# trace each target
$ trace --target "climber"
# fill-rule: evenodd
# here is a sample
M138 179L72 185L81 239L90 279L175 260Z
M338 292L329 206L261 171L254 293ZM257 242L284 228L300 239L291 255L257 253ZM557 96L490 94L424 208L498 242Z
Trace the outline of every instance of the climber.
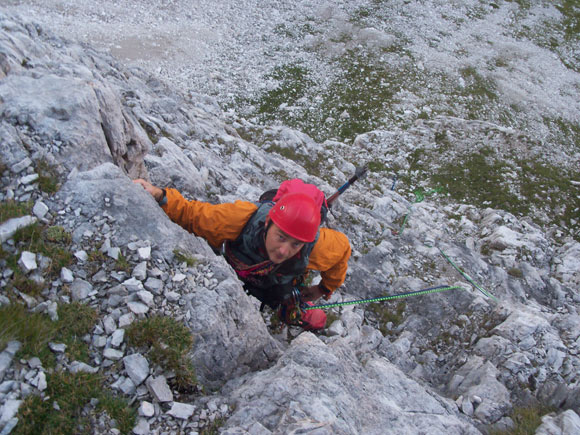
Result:
M299 192L287 193L275 202L270 201L257 204L238 200L233 203L213 204L194 200L188 201L175 189L157 187L142 179L133 180L150 193L172 220L190 232L207 240L214 250L220 250L241 279L247 292L271 307L283 309L289 305L296 304L296 293L298 288L300 302L310 304L323 296L327 301L332 294L345 280L351 249L347 237L340 232L327 228L319 228L321 217L320 205L309 195ZM325 328L326 314L317 308L302 312L300 323L304 329L313 330ZM318 285L304 285L304 278L310 270L320 271L321 280Z

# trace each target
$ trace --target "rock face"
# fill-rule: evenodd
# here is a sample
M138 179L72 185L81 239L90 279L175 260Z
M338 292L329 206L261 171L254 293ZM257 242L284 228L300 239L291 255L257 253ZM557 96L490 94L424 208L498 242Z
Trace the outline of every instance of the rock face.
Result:
M2 118L19 130L27 130L50 144L47 149L37 148L37 152L50 152L68 170L87 170L107 161L113 162L133 178L144 175L143 157L151 145L146 133L140 126L135 116L120 103L122 89L114 88L101 76L97 63L90 64L90 59L79 45L66 55L57 54L46 63L41 61L43 52L50 51L50 41L39 42L38 38L40 29L32 25L13 30L10 40L3 39L3 50L3 55L9 72L0 84L0 97L3 102ZM2 149L5 163L12 164L14 156ZM52 68L56 63L61 63L60 67ZM12 134L7 137L10 144Z
M21 259L16 271L2 258L0 306L21 302L31 311L58 319L58 307L73 301L89 305L100 314L95 328L82 339L90 346L88 361L70 361L65 355L66 343L48 342L61 370L102 374L109 389L126 398L139 401L139 418L135 423L134 433L197 431L220 420L222 433L478 433L492 426L509 427L508 416L515 405L543 403L559 411L544 418L540 433L576 432L579 424L580 359L578 242L556 230L544 231L539 225L501 210L454 203L449 199L414 201L379 174L351 188L334 208L329 223L347 234L354 250L346 283L330 300L335 302L448 285L458 289L383 304L351 305L332 310L335 322L320 336L290 328L279 334L254 298L246 295L232 268L201 239L172 223L151 196L131 179L142 176L159 185L177 187L187 196L211 202L257 199L260 193L279 184L281 173L313 182L329 193L352 175L355 160L373 161L392 149L401 163L412 160L412 150L394 146L390 132L373 132L358 137L354 145L337 142L319 144L305 135L285 127L264 127L241 118L230 124L209 97L186 98L139 71L126 71L105 55L45 33L37 24L0 12L0 149L2 153L1 201L30 204L30 214L1 222L2 251ZM170 316L189 328L195 340L189 357L206 392L180 393L173 385L173 375L149 361L147 355L127 344L124 330L136 320L156 315ZM18 425L18 408L31 393L46 398L47 374L37 358L14 358L22 343L11 341L0 353L0 430L7 434ZM43 275L52 261L39 252L17 251L16 230L37 223L50 224L70 234L72 263L46 280ZM293 156L317 154L333 164L315 175L277 153L265 153L263 146L270 140ZM420 123L400 135L401 143L412 143L434 125ZM16 272L43 288L31 295L11 284ZM40 190L48 164L60 183L53 193ZM468 120L438 119L436 123L452 124L466 134L474 124ZM369 30L363 38L382 46L392 43ZM93 427L95 433L107 433L112 423L106 419ZM510 138L498 139L501 127L485 124L497 134L498 146L508 147ZM121 271L112 266L123 259L128 264ZM179 253L195 259L189 265Z

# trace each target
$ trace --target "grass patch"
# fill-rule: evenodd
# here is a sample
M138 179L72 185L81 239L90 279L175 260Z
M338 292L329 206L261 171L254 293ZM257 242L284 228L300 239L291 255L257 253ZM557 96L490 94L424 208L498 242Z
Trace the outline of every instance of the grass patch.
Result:
M12 218L20 217L31 214L32 209L33 205L31 201L25 202L19 202L12 200L2 201L0 204L0 223L6 222L8 220Z
M266 150L271 153L274 152L288 159L296 162L302 166L308 173L325 179L322 169L325 167L326 160L322 154L317 154L315 158L313 155L305 155L297 153L294 149L289 147L287 148L272 144L266 145Z
M197 383L195 371L187 356L193 345L193 337L189 329L179 322L169 317L154 316L149 318L134 322L126 330L128 345L138 348L146 348L151 361L167 370L173 371L176 376L177 389L187 391L193 389Z
M200 430L200 435L217 435L221 432L219 432L219 428L220 428L225 424L226 420L224 417L218 417Z
M20 341L22 346L18 353L18 357L27 359L36 356L40 358L46 368L54 365L54 356L48 348L48 342L52 341L56 335L57 329L56 323L51 321L49 317L43 314L31 313L23 306L19 304L11 304L0 307L0 349L4 349L9 341L16 340Z
M5 251L0 252L2 258L6 260L8 267L13 270L14 274L7 286L8 289L16 288L22 292L34 296L39 295L43 289L44 285L36 282L25 276L19 267L18 262L21 252L26 251L35 253L39 253L51 260L48 267L42 271L45 278L51 279L56 277L62 268L72 264L72 253L68 250L73 238L61 226L45 226L39 223L35 223L27 227L18 230L13 237L17 250L15 254L10 254Z
M55 339L66 344L67 348L66 353L70 360L89 362L88 345L81 339L92 330L98 319L98 314L94 309L87 305L76 302L68 304L64 304L60 306L58 312L59 316L57 333Z
M175 259L179 262L184 262L189 267L195 266L198 262L198 260L191 256L177 249L174 249L173 254L175 255Z
M317 83L308 69L298 64L288 64L277 67L265 80L276 80L277 87L247 101L238 101L238 107L254 107L252 115L256 116L260 122L269 124L277 121L306 133L319 142L332 138L343 140L351 140L359 134L370 131L383 124L386 116L390 115L394 96L404 85L409 83L410 66L394 65L380 53L369 53L351 49L342 55L329 60L331 69L335 72L332 77L327 77L324 84ZM401 47L394 47L388 51L400 51Z
M16 244L20 251L28 251L42 254L51 260L51 264L46 272L49 277L56 276L62 267L66 267L72 263L72 254L68 249L71 243L72 239L71 235L65 231L63 227L57 226L46 226L36 223L24 228L18 230L13 237Z
M559 168L543 162L515 158L510 161L494 156L489 149L483 148L477 152L464 156L456 161L443 164L430 178L433 183L444 186L447 192L458 202L473 204L480 207L487 206L505 210L517 216L530 215L539 225L550 224L569 229L571 234L577 233L580 226L578 215L580 208L580 188L569 181L576 178L573 173L563 168ZM540 220L541 215L547 216L548 222ZM507 176L515 173L519 175L515 178ZM578 240L578 234L574 237Z
M82 341L82 337L91 330L97 319L97 314L92 308L79 303L63 304L58 308L59 321L53 322L46 314L30 313L23 305L14 303L0 308L0 349L4 348L9 341L18 340L23 344L18 354L19 358L27 359L36 356L40 358L45 368L54 366L55 360L54 356L48 347L49 341L67 343L66 355L72 360L88 361L88 345Z
M41 159L41 160L37 162L37 166L36 170L39 176L38 180L38 184L41 191L51 194L56 193L60 187L59 183L58 174L55 168L48 163L45 159Z
M404 319L404 312L406 308L406 301L398 301L394 307L389 304L380 303L370 304L367 309L368 312L372 313L371 316L375 318L378 323L378 328L384 336L391 333L391 331L387 329L387 325L390 321L395 327L402 323Z
M523 273L520 269L513 267L515 268L510 268L507 273L511 276L517 278L523 278Z
M117 428L123 433L129 433L135 424L136 410L132 408L123 400L111 396L103 386L103 379L99 374L83 373L70 373L56 372L47 376L47 388L45 394L50 400L44 400L38 396L29 396L22 405L19 411L19 422L15 429L15 434L67 434L90 433L91 429L89 417L84 411L85 407L91 403L91 399L97 399L99 403L95 406L94 411L105 411L117 421ZM59 409L55 409L55 403Z
M515 425L514 428L505 431L499 430L493 430L489 431L489 435L531 435L535 434L536 430L542 423L541 418L545 415L555 410L549 406L538 405L540 406L520 407L515 407L510 416Z
M122 271L128 274L131 274L131 265L128 260L122 253L120 251L117 259L115 263L115 269L118 271Z
M273 89L268 91L253 103L257 106L257 113L265 119L273 120L275 114L279 114L281 109L288 106L294 106L300 98L304 97L309 89L313 86L313 82L309 77L310 74L307 68L299 64L285 64L274 68L271 74L265 76L265 80L274 80L279 84Z

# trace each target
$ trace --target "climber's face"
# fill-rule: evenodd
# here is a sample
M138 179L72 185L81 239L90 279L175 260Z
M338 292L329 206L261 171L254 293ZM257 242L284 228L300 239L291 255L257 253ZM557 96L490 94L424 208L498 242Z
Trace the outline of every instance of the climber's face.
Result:
M266 249L269 259L274 263L279 264L291 258L301 250L305 243L298 240L288 235L284 232L275 224L271 223L266 233L265 244Z

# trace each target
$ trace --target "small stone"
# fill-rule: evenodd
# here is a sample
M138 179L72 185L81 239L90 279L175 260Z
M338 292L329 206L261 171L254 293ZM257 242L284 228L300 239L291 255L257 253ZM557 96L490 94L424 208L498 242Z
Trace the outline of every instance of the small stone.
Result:
M74 281L74 277L72 271L71 271L65 267L62 267L61 270L60 277L62 282L67 283L71 283Z
M42 365L42 364L41 360L37 357L32 357L28 362L28 364L31 369L35 369L41 367Z
M14 173L17 174L21 172L32 165L32 160L28 157L26 157L26 158L15 164L11 168Z
M144 261L140 263L133 269L132 273L132 277L140 281L146 279L147 275L147 262Z
M107 250L107 255L113 259L117 261L121 253L120 248L116 247L112 247Z
M28 251L23 251L19 260L18 263L23 272L27 274L34 270L36 270L38 267L36 260L36 254Z
M121 328L114 331L111 338L111 346L115 347L119 347L122 344L124 340L125 330Z
M181 282L185 280L186 279L186 275L181 273L177 273L172 279L173 282Z
M134 293L143 289L143 285L139 280L134 277L131 278L123 282L123 286L131 293Z
M118 329L117 328L116 322L113 316L111 315L107 315L103 320L103 326L106 334L110 335L111 334Z
M142 354L134 354L128 355L123 358L125 369L128 375L135 384L137 386L144 382L149 375L149 364L146 358Z
M74 361L70 364L69 371L72 373L77 373L81 372L90 373L97 373L99 369L97 367L93 367L83 362L78 361Z
M39 178L39 175L35 173L21 177L19 181L21 184L26 185L33 183Z
M1 410L0 419L0 427L5 425L9 421L14 418L17 414L20 406L23 401L19 400L10 399L5 401Z
M164 285L163 281L157 278L150 277L145 281L144 285L145 289L146 289L157 295L160 295Z
M155 409L154 405L149 402L145 401L141 402L141 403L138 411L139 415L146 417L153 417L155 413Z
M124 378L116 387L126 395L131 395L135 394L136 390L136 386L134 382L129 378Z
M195 406L189 404L174 402L171 408L167 413L175 418L182 419L189 419L193 414L195 410Z
M142 247L144 248L139 248L138 251L139 258L142 260L147 260L151 258L151 247Z
M135 314L138 315L146 314L149 310L149 308L147 305L140 302L128 302L127 305L130 311Z
M43 202L39 200L35 204L32 211L35 216L39 219L43 219L46 215L48 213L49 209Z
M173 401L173 395L170 389L164 376L160 376L156 378L151 377L147 380L146 384L148 389L153 397L159 402L169 402Z
M165 296L168 301L174 303L178 301L179 301L180 297L181 297L179 293L172 291L170 291L165 293Z
M131 325L134 321L136 316L132 313L126 313L119 318L119 328L126 328L124 327Z
M104 350L103 355L104 357L113 361L115 361L119 360L124 357L122 356L125 354L121 351L116 349L110 348L108 348Z
M149 307L153 306L154 300L154 298L153 294L148 291L144 290L143 290L136 293L138 298Z
M2 381L4 377L6 372L11 365L15 354L21 346L20 342L16 341L9 342L4 351L0 353L0 381Z
M47 386L47 382L45 373L41 370L36 377L36 378L32 380L31 384L36 387L39 391L43 391L46 390Z
M138 435L146 435L150 434L150 426L146 418L139 418L137 425L132 430L133 434Z
M62 343L57 343L49 342L49 348L52 352L57 353L63 353L65 352L67 347L66 344Z
M21 216L23 217L9 219L9 220L0 224L0 242L4 243L6 241L12 237L19 229L24 228L33 224L37 221L37 217L28 216Z
M77 302L81 301L89 297L93 291L93 287L89 282L82 279L75 279L71 285L71 295L72 301Z
M75 251L74 255L78 260L82 262L86 262L88 259L88 255L85 250L81 250L76 252Z

